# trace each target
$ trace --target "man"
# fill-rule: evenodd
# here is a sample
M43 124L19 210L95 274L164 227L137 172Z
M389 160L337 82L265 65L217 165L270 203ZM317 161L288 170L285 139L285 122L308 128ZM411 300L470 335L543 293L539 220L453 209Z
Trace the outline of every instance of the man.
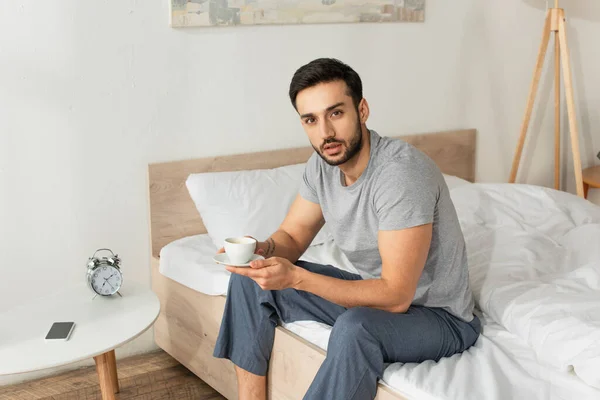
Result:
M383 137L366 127L370 107L362 95L362 83L357 73L348 66L334 59L317 59L297 70L291 82L289 94L315 152L307 164L299 193L278 231L257 247L266 259L253 262L250 268L226 267L232 274L221 328L214 353L214 357L227 358L235 363L240 399L266 399L266 375L277 321L312 320L333 325L326 358L306 394L305 399L373 399L386 363L437 360L463 351L475 343L481 329L479 319L472 314L474 305L470 288L464 238L443 176L432 160L414 147L402 141ZM326 221L337 245L361 274L352 274L334 267L298 261Z

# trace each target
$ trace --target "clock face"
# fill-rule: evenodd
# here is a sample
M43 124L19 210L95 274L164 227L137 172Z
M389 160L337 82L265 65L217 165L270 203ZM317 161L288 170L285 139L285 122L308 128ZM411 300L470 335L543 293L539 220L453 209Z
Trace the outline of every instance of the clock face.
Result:
M122 283L122 277L120 272L116 267L102 265L95 269L92 275L91 284L92 282L92 287L96 293L103 295L112 295L118 291Z

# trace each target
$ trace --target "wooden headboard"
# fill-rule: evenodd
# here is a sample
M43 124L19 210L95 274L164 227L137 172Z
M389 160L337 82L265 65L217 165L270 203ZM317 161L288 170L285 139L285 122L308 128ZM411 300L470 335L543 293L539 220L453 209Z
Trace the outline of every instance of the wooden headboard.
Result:
M150 230L152 255L157 258L162 247L177 239L206 232L204 225L187 190L185 182L190 173L231 171L257 169L266 169L306 162L314 151L312 147L304 147L262 152L149 164L148 171L150 214ZM473 182L475 177L475 163L476 129L427 133L397 137L420 149L435 161L443 173L455 176Z

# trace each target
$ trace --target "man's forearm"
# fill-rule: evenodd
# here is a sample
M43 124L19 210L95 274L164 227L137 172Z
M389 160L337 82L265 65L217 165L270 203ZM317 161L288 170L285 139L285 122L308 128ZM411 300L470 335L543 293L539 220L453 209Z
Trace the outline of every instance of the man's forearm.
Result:
M285 258L294 263L298 260L298 258L302 255L303 251L291 236L286 232L282 230L278 230L265 241L258 244L259 248L263 250L265 258L274 257L278 257Z
M353 307L370 307L392 312L405 312L410 305L412 299L396 287L392 287L388 282L382 279L356 280L344 280L313 273L297 266L298 280L294 288L312 293L344 307L348 308Z

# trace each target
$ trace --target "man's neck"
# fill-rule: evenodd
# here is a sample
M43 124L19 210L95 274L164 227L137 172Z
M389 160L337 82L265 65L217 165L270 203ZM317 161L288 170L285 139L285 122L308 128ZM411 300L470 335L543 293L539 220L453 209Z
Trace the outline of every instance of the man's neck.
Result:
M346 186L349 186L356 182L364 171L369 163L371 142L370 141L370 132L364 125L362 128L362 138L363 144L361 150L351 159L339 166L339 167L343 174L343 178Z

